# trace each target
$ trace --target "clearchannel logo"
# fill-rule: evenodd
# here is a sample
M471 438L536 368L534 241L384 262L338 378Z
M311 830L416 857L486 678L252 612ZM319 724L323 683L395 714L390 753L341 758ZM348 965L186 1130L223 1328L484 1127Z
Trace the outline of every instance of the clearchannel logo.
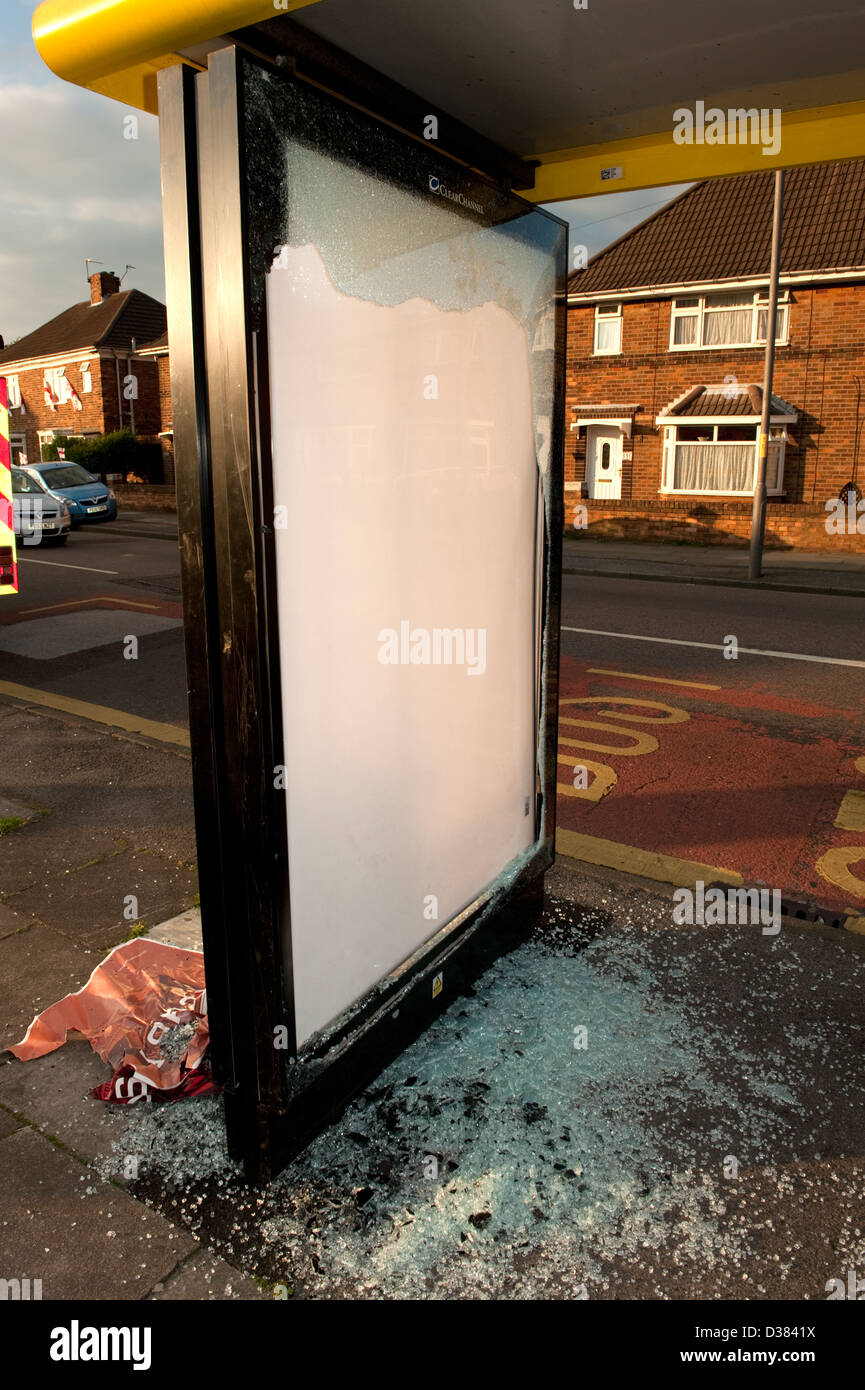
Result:
M429 191L447 199L461 206L474 211L480 214L484 213L483 205L466 197L463 193L453 191L437 177L429 174Z

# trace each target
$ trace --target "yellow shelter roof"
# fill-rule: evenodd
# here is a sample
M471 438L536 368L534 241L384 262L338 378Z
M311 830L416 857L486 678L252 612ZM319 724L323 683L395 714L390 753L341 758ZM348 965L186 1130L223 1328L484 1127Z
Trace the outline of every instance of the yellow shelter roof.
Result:
M326 40L396 81L518 156L540 161L529 198L546 202L737 172L855 157L865 153L865 71L850 66L865 49L865 6L828 16L809 0L726 0L723 7L694 5L693 0L584 0L438 0L429 5L403 0L43 0L34 14L33 36L40 55L56 75L141 109L157 112L156 74L174 63L204 64L208 50L237 30L288 14ZM780 111L781 141L713 139L720 127L712 111ZM675 113L684 108L705 116L690 142L674 140Z

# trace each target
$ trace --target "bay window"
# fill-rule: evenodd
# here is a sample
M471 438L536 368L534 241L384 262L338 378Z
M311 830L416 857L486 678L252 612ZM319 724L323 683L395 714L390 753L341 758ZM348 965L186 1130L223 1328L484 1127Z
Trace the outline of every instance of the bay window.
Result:
M753 496L759 433L758 424L702 423L664 427L663 493L675 493ZM783 426L771 426L767 460L767 493L777 494L782 491L786 431Z

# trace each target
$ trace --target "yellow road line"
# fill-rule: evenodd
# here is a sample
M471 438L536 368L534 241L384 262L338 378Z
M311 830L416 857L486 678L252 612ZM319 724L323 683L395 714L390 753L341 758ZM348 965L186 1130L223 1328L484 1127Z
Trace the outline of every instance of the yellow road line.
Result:
M0 681L0 695L47 708L54 709L105 725L120 728L127 732L142 734L155 740L186 748L190 747L189 731L181 727L145 718L123 711L9 682Z
M817 861L816 866L817 872L835 886L851 896L860 900L865 899L865 881L853 873L851 866L865 860L865 845L831 847Z
M129 607L153 609L158 608L160 604L103 596L102 597L90 598L66 601L59 603L25 610L21 610L21 616L88 604L108 603L114 605L121 605Z
M588 668L588 674L601 674L628 679L660 684L680 686L694 689L717 690L721 689L720 685L664 678L602 668Z
M693 861L688 861L560 828L556 835L556 850L558 854L589 863L599 865L681 887L693 888L698 880L708 883L717 881L737 885L742 884L743 879L737 872Z
M865 791L857 790L848 790L844 795L834 823L835 827L857 832L865 830Z

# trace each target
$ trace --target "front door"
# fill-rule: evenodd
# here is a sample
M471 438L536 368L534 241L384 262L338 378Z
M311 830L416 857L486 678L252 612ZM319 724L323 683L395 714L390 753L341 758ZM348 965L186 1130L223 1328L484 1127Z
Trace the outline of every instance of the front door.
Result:
M614 425L600 424L587 427L587 472L588 494L590 498L605 499L621 499L622 465L622 434L620 428Z

